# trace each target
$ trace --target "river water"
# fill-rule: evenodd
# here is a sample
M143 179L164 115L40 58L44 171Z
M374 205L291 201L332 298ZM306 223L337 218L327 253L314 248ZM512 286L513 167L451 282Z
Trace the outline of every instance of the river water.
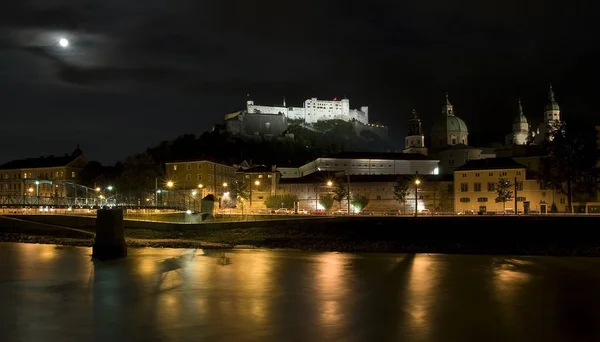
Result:
M600 259L582 258L380 254L356 254L261 250L241 250L223 251L166 249L129 249L129 258L108 262L92 262L89 248L63 247L48 245L0 243L0 341L262 341L600 341Z

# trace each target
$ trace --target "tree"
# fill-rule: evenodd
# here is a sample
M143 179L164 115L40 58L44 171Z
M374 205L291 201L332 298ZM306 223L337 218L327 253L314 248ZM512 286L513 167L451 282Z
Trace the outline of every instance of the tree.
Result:
M498 203L502 202L504 210L506 210L506 202L513 198L513 193L512 189L513 185L509 180L502 178L500 178L496 186L496 192L497 196L495 200L497 204Z
M333 199L339 203L341 210L341 205L342 201L348 197L348 190L346 184L341 180L339 179L335 181L332 191L333 193Z
M229 193L230 203L228 203L229 207L237 207L238 199L242 204L242 211L243 209L243 202L249 199L250 195L247 184L239 181L236 181L230 184Z
M324 194L326 195L321 195L319 199L319 203L327 212L333 207L334 201L333 197L329 194Z
M282 195L274 195L268 196L265 200L265 204L267 208L272 209L285 208L290 209L294 209L294 203L298 201L298 196L291 194L286 194Z
M408 198L410 183L404 178L399 177L396 184L394 187L393 195L396 200L404 205L404 214L406 214L406 202Z
M153 157L146 153L141 153L126 159L123 167L123 171L118 181L118 187L124 192L129 192L136 197L140 204L143 199L144 192L155 188L155 178L162 177L163 173L162 167L155 163Z
M570 125L562 122L553 125L547 140L544 144L544 157L542 157L540 163L539 176L540 180L543 184L561 192L567 195L568 207L571 212L573 211L573 201L575 192L591 193L594 189L594 182L593 171L596 160L596 149L595 132L585 127L580 127L576 124Z
M359 212L363 210L369 203L370 201L368 197L364 195L356 195L358 196L353 196L351 199L351 205L355 207Z

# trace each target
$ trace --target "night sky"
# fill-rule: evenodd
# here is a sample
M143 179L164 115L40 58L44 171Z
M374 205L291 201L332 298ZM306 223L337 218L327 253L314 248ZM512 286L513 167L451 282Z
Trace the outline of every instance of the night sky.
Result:
M246 94L258 104L273 105L285 96L289 105L300 105L305 98L316 97L323 99L348 96L352 108L369 105L371 120L385 123L396 137L402 137L412 107L417 109L428 132L433 118L439 114L447 90L457 115L465 120L471 132L471 142L501 141L510 130L512 118L516 115L517 98L521 97L526 117L536 124L541 120L549 83L553 83L564 118L578 117L597 124L599 82L597 25L599 9L598 1L511 0L498 2L474 0L422 0L414 1L232 0L226 1L164 0L127 1L119 0L19 0L0 4L1 126L0 163L19 158L70 152L79 143L88 159L109 163L184 133L200 134L222 120L223 114L245 108ZM65 36L71 43L67 50L58 47L58 38Z

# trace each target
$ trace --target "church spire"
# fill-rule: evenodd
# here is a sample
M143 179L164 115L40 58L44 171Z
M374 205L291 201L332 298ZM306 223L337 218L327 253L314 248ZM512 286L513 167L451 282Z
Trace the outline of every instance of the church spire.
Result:
M555 102L555 97L553 89L551 82L550 85L548 94L548 98L549 102Z
M283 99L283 107L286 107L286 100L284 96Z
M411 118L414 119L418 119L418 115L417 114L416 109L413 109L412 111Z
M523 113L523 109L520 97L518 100L518 114L519 116L524 115Z
M453 110L453 105L450 103L448 93L447 91L445 94L445 104L442 111L444 115L448 116L452 116L454 115Z

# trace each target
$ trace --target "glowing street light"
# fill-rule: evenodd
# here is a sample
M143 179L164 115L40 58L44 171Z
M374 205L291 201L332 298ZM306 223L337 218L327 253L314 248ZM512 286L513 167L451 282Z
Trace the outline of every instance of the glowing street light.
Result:
M333 182L331 181L327 181L326 185L329 187L331 187L333 184Z
M196 196L197 192L194 190L193 192L192 190L192 194L191 192L192 196Z
M65 38L60 38L58 42L59 45L63 48L67 48L69 45L69 40Z
M259 184L260 186L260 181L258 180L257 180L253 183L258 186Z
M96 192L100 192L101 190L101 188L100 187L96 187L95 190Z
M172 181L168 181L166 184L168 188L172 188L174 186L174 182Z
M112 191L113 190L113 186L110 186L110 184L107 188L108 191Z
M34 190L34 189L30 187L28 190L28 192L32 193Z
M203 188L203 184L198 184L198 188L202 189Z
M416 179L415 180L415 217L417 217L418 213L418 187L421 183L421 182L418 178Z
M228 183L224 182L222 185L223 187L227 187L228 185Z

